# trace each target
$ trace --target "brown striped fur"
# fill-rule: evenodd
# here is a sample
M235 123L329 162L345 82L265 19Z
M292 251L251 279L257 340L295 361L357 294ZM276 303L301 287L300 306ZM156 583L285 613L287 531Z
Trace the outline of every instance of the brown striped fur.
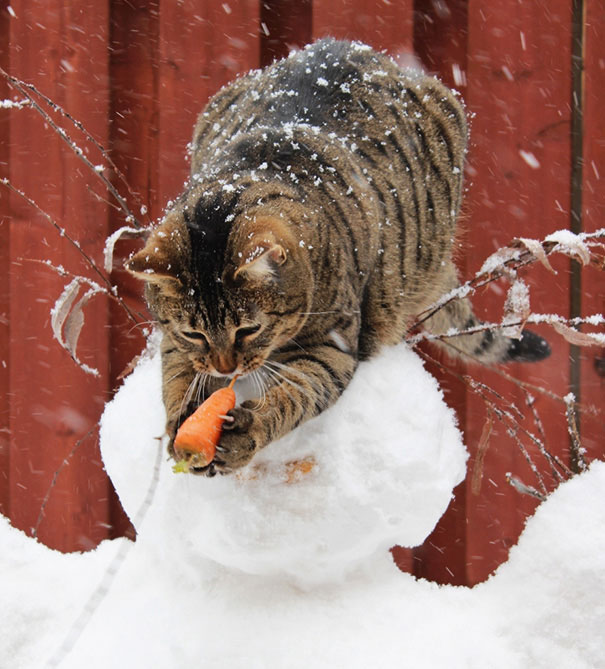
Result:
M383 346L400 343L414 317L458 283L451 257L460 205L467 130L464 110L456 96L436 79L402 70L389 58L359 44L323 40L282 61L242 77L217 93L200 116L193 135L191 178L187 188L127 267L147 282L147 303L163 329L163 388L170 436L204 397L234 374L252 374L259 385L259 401L246 402L232 412L235 420L224 431L215 462L202 473L229 472L247 463L257 450L333 404L350 381L359 360L370 357ZM505 360L512 344L500 334L477 334L456 339L456 346L487 361ZM434 332L477 324L468 300L457 300L435 314L425 325Z

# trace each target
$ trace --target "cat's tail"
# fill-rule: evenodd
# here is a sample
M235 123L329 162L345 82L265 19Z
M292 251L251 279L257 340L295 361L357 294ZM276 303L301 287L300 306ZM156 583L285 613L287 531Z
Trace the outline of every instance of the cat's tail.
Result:
M547 341L530 330L523 330L520 339L512 338L505 335L502 328L486 328L474 314L471 302L468 298L458 298L450 301L432 314L423 324L424 329L437 336L446 335L446 337L434 339L436 344L451 356L467 358L473 358L482 363L529 362L541 361L550 355L551 350ZM460 285L452 269L449 288L454 289ZM466 334L456 335L458 331Z

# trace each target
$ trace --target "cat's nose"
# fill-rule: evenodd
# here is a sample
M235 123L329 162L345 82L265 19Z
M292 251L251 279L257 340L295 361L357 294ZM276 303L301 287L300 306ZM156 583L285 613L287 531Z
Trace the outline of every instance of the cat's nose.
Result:
M236 364L234 359L229 356L218 355L214 361L214 365L217 372L224 375L228 375L234 372L236 368Z

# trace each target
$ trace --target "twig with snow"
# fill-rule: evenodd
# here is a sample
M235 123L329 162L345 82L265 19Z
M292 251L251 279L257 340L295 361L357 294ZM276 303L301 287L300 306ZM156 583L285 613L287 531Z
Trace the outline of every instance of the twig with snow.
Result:
M52 129L69 147L74 154L102 181L105 187L117 201L129 221L133 222L138 228L143 226L130 209L127 203L104 173L104 170L100 170L86 157L84 152L68 134L65 128L58 125L33 97L32 90L49 104L53 110L59 111L70 120L91 139L100 150L104 158L108 159L107 153L99 143L95 141L89 133L83 129L82 124L65 114L61 108L44 96L32 85L28 84L9 74L0 66L0 74L6 79L8 83L29 101L29 105L37 112ZM113 162L109 162L114 168Z
M527 238L514 238L508 246L501 248L487 258L480 269L473 278L443 296L424 311L408 329L408 335L437 312L451 302L471 295L479 288L504 276L515 277L518 270L537 261L541 262L550 272L556 273L547 257L553 253L561 253L586 265L591 264L602 270L605 266L604 259L595 252L602 249L605 238L605 227L592 233L573 233L567 230L561 230L550 234L541 241Z
M501 323L487 322L461 330L451 329L444 333L432 333L423 331L407 337L406 341L413 347L422 341L444 341L449 339L480 332L501 330L506 328L515 329L521 328L527 324L546 324L552 327L559 334L571 343L583 346L605 346L605 333L585 333L574 329L581 325L590 325L597 326L605 324L605 319L602 314L594 314L584 317L568 318L555 314L524 314L522 320L514 320L506 315Z
M106 163L110 167L112 172L116 175L130 196L137 205L142 216L146 216L148 212L146 206L141 200L138 194L132 190L124 174L117 166L111 157L109 153L97 139L92 135L80 121L75 118L60 105L41 92L34 84L12 77L22 86L37 96L54 111L70 121L99 152ZM24 106L31 104L30 99L26 98L18 103ZM104 165L95 165L95 172L104 170Z

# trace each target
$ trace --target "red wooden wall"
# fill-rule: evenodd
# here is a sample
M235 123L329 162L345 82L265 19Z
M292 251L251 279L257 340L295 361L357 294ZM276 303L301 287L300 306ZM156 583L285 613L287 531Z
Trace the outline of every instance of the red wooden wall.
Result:
M168 200L179 192L187 174L186 149L195 117L209 96L237 74L265 63L323 35L359 39L394 54L415 52L427 68L461 91L473 119L460 264L462 276L471 277L488 254L514 237L541 237L556 229L594 230L602 226L605 210L605 190L599 180L605 173L605 148L601 110L605 101L604 0L540 0L519 4L517 0L469 0L376 2L365 0L230 0L213 2L120 0L13 0L0 2L0 67L36 86L81 121L104 146L150 213L143 220L156 220ZM76 273L87 272L81 257L38 211L4 188L0 192L0 507L14 524L60 550L85 550L107 537L132 532L102 469L94 426L128 362L144 345L140 327L134 327L120 308L99 296L87 311L81 346L83 360L101 371L99 379L84 375L51 337L49 311L66 280L35 260L49 260ZM453 375L431 363L445 390L447 401L456 408L471 455L468 480L458 487L449 510L424 545L416 550L394 550L400 567L439 582L471 584L484 580L506 556L537 501L512 489L505 480L509 471L535 487L536 481L516 443L496 420L483 464L480 490L471 483L486 414L485 405L458 376L467 370L450 364ZM96 178L32 110L0 110L0 177L8 177L68 231L99 264L105 236L125 222ZM603 352L596 349L577 353L563 340L543 330L553 344L553 355L546 363L508 368L512 376L564 396L572 389L586 406L603 407L603 378L597 371ZM570 271L569 260L558 259L556 278L539 266L526 273L535 311L569 314L605 311L605 284L596 270ZM535 392L548 449L569 462L569 438L562 404ZM473 376L512 400L528 414L522 425L538 432L523 391L493 372L474 368ZM581 413L582 440L590 457L604 457L603 413ZM499 318L506 286L491 283L474 300L483 315ZM140 290L117 266L112 276L129 306L141 311ZM526 447L543 472L548 489L556 485L536 447ZM74 129L73 137L95 164L99 159L91 145ZM575 76L572 64L584 62L583 76ZM522 152L533 154L540 167L529 165ZM1 79L2 98L15 95Z

